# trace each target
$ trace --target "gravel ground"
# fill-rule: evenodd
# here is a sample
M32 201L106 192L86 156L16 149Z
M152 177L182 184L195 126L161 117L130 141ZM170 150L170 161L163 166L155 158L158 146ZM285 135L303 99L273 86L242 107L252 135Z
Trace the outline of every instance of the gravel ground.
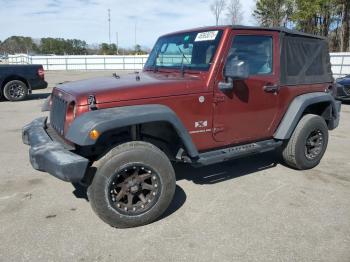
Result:
M21 128L35 118L45 114L39 112L43 99L50 93L50 88L33 94L28 101L16 103L0 102L1 137L0 142L0 261L260 261L343 261L350 262L350 105L343 105L340 127L331 133L328 150L320 165L315 169L301 172L290 169L280 164L272 153L257 156L197 169L181 166L176 168L178 177L175 199L166 214L159 221L143 227L121 230L112 228L102 222L92 211L86 197L85 191L48 175L32 169L28 160L28 147L21 143ZM46 77L52 87L55 83L111 74L112 72L47 72Z

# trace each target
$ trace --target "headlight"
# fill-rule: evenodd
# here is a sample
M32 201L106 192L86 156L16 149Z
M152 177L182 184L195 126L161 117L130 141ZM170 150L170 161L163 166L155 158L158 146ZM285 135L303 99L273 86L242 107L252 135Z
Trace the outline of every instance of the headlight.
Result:
M77 108L75 104L73 106L73 118L74 120L76 116L76 112Z
M76 116L76 107L75 102L73 102L69 104L67 108L66 115L66 122L69 126L72 123Z

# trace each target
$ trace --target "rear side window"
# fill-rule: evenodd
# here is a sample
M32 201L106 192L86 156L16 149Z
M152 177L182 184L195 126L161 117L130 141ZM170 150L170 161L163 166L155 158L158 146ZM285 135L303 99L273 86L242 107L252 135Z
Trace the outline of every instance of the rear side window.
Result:
M324 74L323 61L323 57L320 52L321 52L321 45L319 45L317 40L306 40L295 38L290 38L286 46L287 48L287 74L290 76L299 76L300 74L304 74L307 76L316 76Z
M280 78L282 84L291 85L326 83L333 82L329 53L328 48L328 44L326 40L313 37L288 34L283 34L281 38L282 39L281 60L281 71Z
M272 36L243 35L238 35L234 37L228 56L228 60L232 59L236 59L242 61L246 63L249 69L249 75L267 75L272 74L273 70L273 40Z

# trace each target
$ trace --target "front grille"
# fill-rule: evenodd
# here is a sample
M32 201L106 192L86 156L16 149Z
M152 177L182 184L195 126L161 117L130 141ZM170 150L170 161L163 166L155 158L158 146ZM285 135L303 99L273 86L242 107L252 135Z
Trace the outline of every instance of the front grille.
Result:
M350 95L350 85L345 85L347 86L343 86L345 87L343 88L345 93L348 95Z
M75 150L75 146L72 144L70 144L60 136L54 128L49 124L48 123L46 131L49 136L51 139L52 140L60 143L66 149L70 151L71 151Z
M52 95L52 101L50 113L50 123L53 128L60 134L63 135L64 131L64 127L66 114L67 108L67 101L55 95Z

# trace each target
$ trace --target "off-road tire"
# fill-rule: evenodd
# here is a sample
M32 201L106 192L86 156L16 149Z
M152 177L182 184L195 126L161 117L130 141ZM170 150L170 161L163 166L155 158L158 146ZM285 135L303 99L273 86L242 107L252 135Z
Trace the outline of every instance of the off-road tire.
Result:
M282 151L282 155L285 163L289 166L296 169L301 170L305 170L313 168L319 164L326 150L328 142L328 128L326 123L324 119L320 116L311 114L307 114L302 117L294 131L290 139L285 146ZM318 151L320 153L315 154L314 158L307 158L307 141L313 132L319 133L322 138L322 145Z
M173 198L175 191L176 183L174 170L168 158L160 149L149 143L138 141L133 142L128 142L115 147L94 164L97 169L91 184L88 189L88 197L93 210L103 221L116 228L125 228L141 226L153 222L163 214L169 206ZM116 208L115 203L111 202L110 189L111 184L116 175L117 171L130 164L143 165L151 167L157 175L160 184L158 188L158 197L154 202L153 206L143 213L136 215L130 215L124 214Z
M3 94L6 99L10 101L21 101L25 99L28 95L28 89L27 85L23 82L19 80L12 80L5 84L5 85L3 89ZM13 91L15 90L20 90L18 91Z

